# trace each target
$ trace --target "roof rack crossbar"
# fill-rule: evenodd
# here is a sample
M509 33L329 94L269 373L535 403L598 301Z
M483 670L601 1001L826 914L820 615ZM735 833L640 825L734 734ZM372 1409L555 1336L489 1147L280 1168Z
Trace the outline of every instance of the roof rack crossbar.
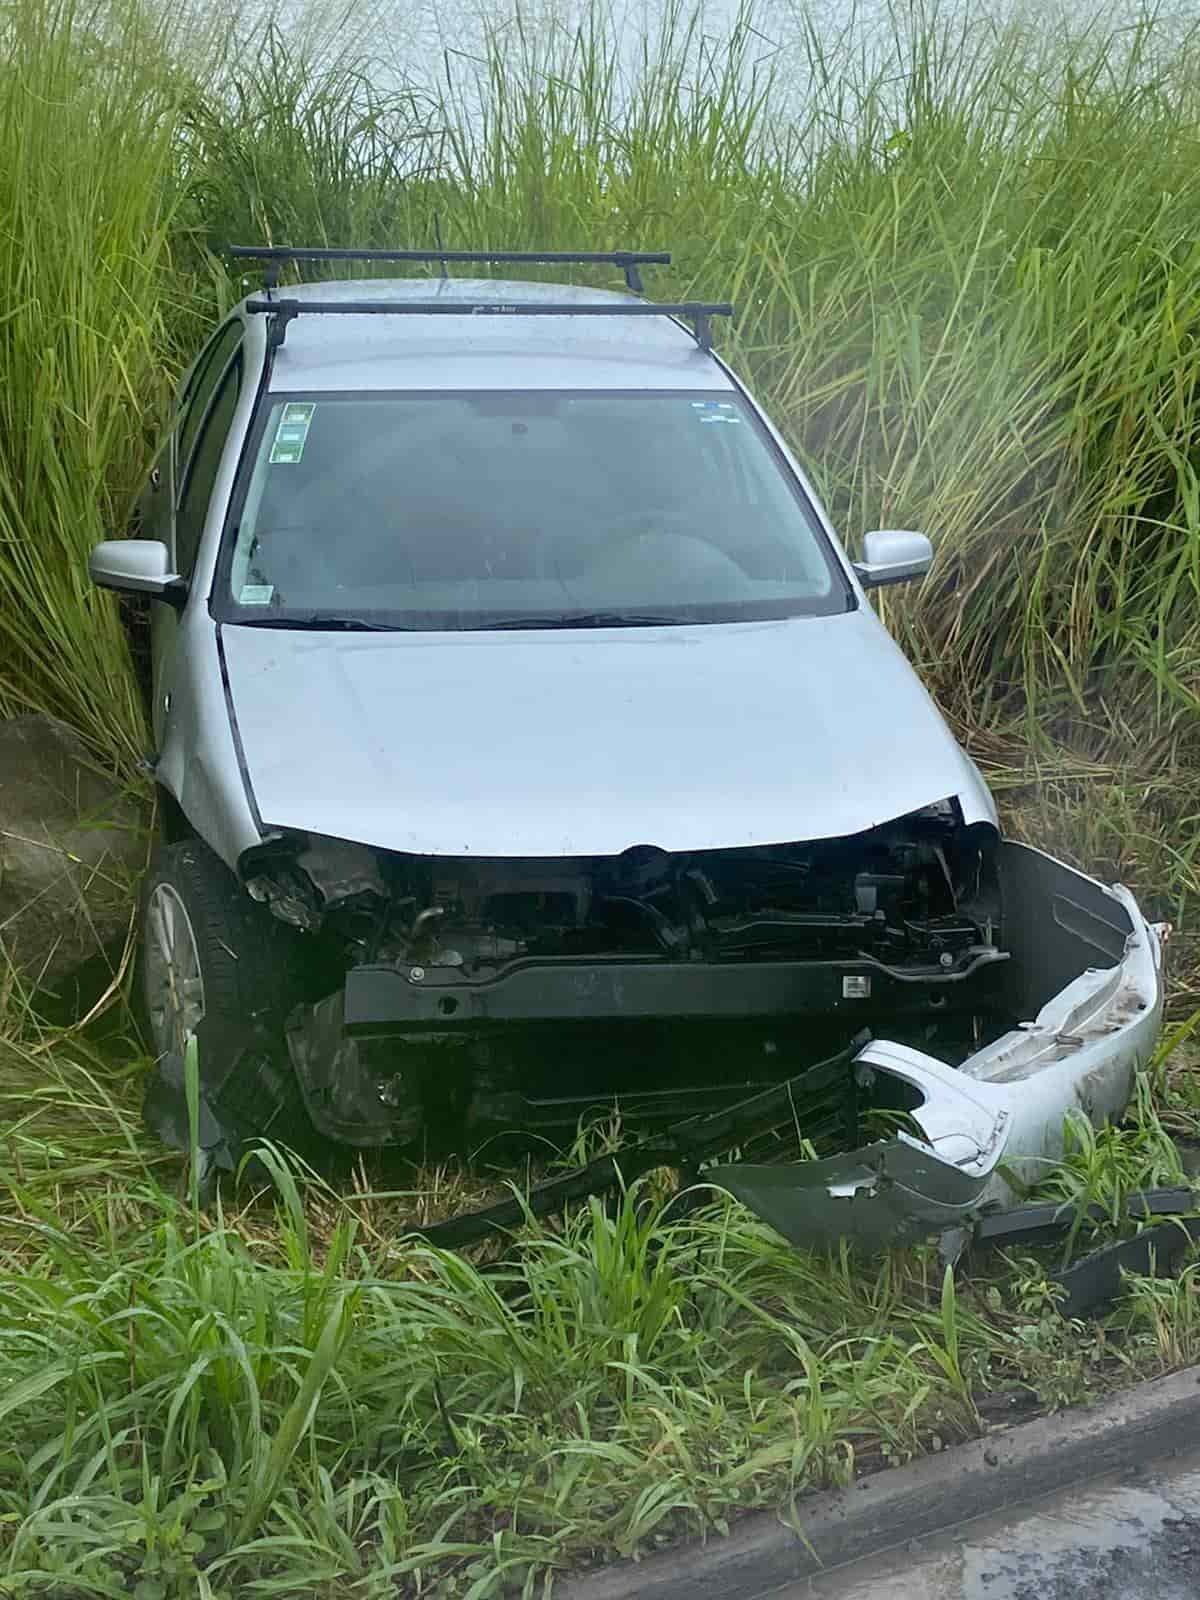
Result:
M734 315L731 303L684 302L662 303L634 301L621 303L478 302L442 300L432 301L314 301L290 299L250 299L245 306L247 313L269 315L268 345L272 353L283 344L288 324L300 314L352 315L615 316L668 316L689 322L698 345L705 351L712 349L712 317Z
M277 287L280 268L287 263L340 261L441 263L444 272L447 263L604 264L619 266L624 271L627 285L633 292L640 293L643 287L638 265L654 264L667 265L672 260L669 252L633 251L545 251L541 252L445 250L395 250L330 247L238 246L228 246L228 254L235 259L264 261L267 265L265 276L268 290Z

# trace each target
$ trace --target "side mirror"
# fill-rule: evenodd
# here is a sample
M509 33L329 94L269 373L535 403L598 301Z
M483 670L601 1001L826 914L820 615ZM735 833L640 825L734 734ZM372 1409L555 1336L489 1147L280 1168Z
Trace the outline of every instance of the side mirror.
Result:
M933 549L929 538L920 532L896 530L880 530L867 533L864 540L863 560L854 563L854 570L865 589L900 583L923 576L929 571L933 558Z
M137 539L104 541L93 548L89 560L89 576L99 586L120 592L149 595L182 610L187 596L187 584L172 568L169 552L165 544L158 541Z

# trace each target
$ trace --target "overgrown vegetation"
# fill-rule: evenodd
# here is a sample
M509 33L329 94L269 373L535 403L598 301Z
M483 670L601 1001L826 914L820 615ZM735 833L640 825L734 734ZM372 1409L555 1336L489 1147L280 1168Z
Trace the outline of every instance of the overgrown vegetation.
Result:
M947 698L988 723L1032 706L1040 724L1122 720L1147 755L1172 755L1196 707L1196 407L1200 32L1162 41L1151 17L1130 31L1043 43L1014 29L966 39L935 19L915 26L898 74L865 75L807 38L811 77L798 124L775 118L769 52L747 20L716 47L672 11L633 83L622 82L602 17L575 35L498 31L484 63L450 59L448 85L386 93L350 62L317 69L268 31L247 56L199 69L171 53L174 21L124 0L9 0L2 104L4 235L3 595L45 600L51 644L31 638L5 605L7 703L61 704L113 755L128 747L130 716L110 692L124 682L109 603L85 596L78 557L101 527L119 520L177 367L196 345L200 313L235 293L215 252L229 238L431 242L557 246L671 245L677 264L655 280L664 293L728 294L740 309L729 349L802 453L851 541L867 526L912 523L936 534L939 566L905 623Z
M747 18L717 45L674 10L627 81L601 15L576 34L501 30L482 61L449 57L447 78L391 91L350 57L322 64L269 30L232 52L224 26L126 0L4 0L0 34L0 713L44 708L78 725L103 761L131 777L145 731L115 608L85 583L86 550L122 518L163 423L173 381L213 312L236 296L218 249L228 239L420 244L565 247L670 246L677 260L656 289L733 298L741 314L727 347L815 475L849 541L877 524L926 527L939 548L935 575L890 616L998 789L1013 829L1137 888L1154 912L1176 921L1175 1009L1200 1005L1191 962L1200 579L1199 376L1200 34L1170 35L1150 16L1134 29L1069 39L957 32L932 16L897 33L901 70L865 70L802 34L811 81L786 122L767 47ZM325 1593L533 1594L560 1565L724 1527L732 1514L977 1431L995 1393L1014 1388L1047 1405L1200 1357L1195 1267L1176 1283L1136 1282L1103 1327L1070 1326L1056 1315L1046 1259L998 1259L945 1279L930 1249L863 1263L802 1255L729 1203L680 1218L652 1188L525 1233L503 1261L468 1261L403 1242L404 1225L454 1203L463 1174L421 1173L404 1195L278 1173L281 1198L204 1216L177 1193L174 1162L141 1140L135 1114L142 1063L118 1020L108 1041L37 1030L6 989L0 1153L0 1593L167 1596ZM1169 1133L1200 1133L1191 1041L1176 1038L1124 1131L1078 1142L1055 1186L1080 1207L1174 1173Z
M929 1246L864 1263L798 1253L739 1208L716 1204L680 1219L644 1184L607 1209L595 1201L552 1230L531 1222L503 1259L474 1262L402 1239L423 1196L301 1186L274 1156L279 1199L206 1215L164 1189L164 1160L147 1156L106 1071L76 1051L6 1063L18 1120L6 1143L6 1274L0 1282L0 1512L8 1593L161 1596L325 1593L475 1595L542 1593L546 1575L595 1554L643 1551L672 1536L720 1533L744 1507L790 1505L795 1494L971 1437L1004 1398L1018 1407L1065 1404L1200 1358L1195 1267L1179 1281L1135 1280L1105 1327L1066 1322L1055 1313L1049 1254L980 1260L955 1282ZM1070 1198L1105 1199L1112 1184L1160 1178L1165 1136L1145 1097L1132 1128L1069 1157L1060 1186Z

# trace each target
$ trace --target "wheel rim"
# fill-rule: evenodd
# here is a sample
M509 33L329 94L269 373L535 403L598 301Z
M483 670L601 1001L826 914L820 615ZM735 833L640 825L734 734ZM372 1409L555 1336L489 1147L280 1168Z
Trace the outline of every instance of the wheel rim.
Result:
M204 1015L204 991L196 937L184 903L175 889L165 882L155 886L148 900L145 945L146 995L151 1029L159 1055L175 1051L182 1053Z

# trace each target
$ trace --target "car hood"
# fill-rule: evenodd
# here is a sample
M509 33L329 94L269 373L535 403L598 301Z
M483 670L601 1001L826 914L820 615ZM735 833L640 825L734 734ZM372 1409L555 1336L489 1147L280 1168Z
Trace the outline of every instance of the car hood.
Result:
M265 827L300 829L408 853L490 856L608 856L642 843L677 852L849 835L955 795L968 821L995 820L991 798L906 660L868 607L840 615L742 624L556 631L353 634L223 624L219 632L231 704L250 786Z

